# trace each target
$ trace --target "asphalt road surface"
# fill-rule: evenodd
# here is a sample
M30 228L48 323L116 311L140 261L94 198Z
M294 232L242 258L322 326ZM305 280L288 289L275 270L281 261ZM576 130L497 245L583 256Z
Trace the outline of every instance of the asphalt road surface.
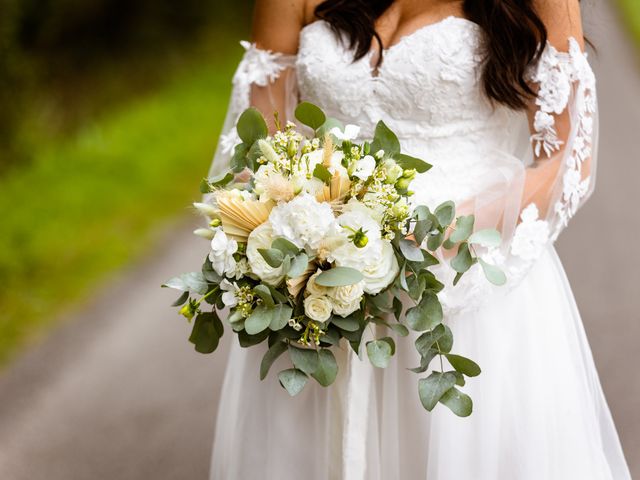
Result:
M168 307L175 294L156 287L186 265L199 266L204 245L190 234L185 221L163 237L146 260L113 278L99 296L66 317L62 327L16 361L0 378L0 480L140 480L207 479L215 415L229 337L212 357L195 353L188 342L189 326ZM640 63L604 0L586 0L587 30L600 51L592 60L598 73L601 111L601 137L598 187L595 195L560 240L559 248L584 318L601 378L635 477L640 479L640 380L635 354L640 336L640 257L633 242L640 234L636 181L640 176L640 156L634 142L640 140Z

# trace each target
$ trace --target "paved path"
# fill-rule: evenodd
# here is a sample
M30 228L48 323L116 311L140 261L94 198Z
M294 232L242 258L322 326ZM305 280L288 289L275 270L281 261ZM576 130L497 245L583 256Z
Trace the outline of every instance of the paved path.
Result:
M0 377L0 480L140 480L206 479L215 417L215 410L226 354L222 350L210 357L195 353L186 341L189 327L166 306L173 300L173 293L156 288L162 281L190 264L196 269L201 260L202 242L188 234L188 228L181 224L178 236L167 236L148 261L122 273L100 297L72 316L59 331L18 361ZM640 235L640 215L628 215L628 209L637 208L635 183L640 176L640 156L632 142L637 138L640 126L640 78L631 52L603 0L586 0L585 8L590 11L587 27L600 52L594 63L599 73L602 120L601 160L598 192L561 240L560 249L580 304L604 385L636 478L640 478L640 385L634 353L640 336L640 299L636 291L640 282L637 249L625 245ZM613 231L621 240L609 239L608 231ZM584 236L594 236L594 241L583 241Z

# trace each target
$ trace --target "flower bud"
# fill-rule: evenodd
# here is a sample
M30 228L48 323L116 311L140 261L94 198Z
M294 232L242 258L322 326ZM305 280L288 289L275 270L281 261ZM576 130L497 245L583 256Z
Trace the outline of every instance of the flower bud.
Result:
M357 248L364 248L368 243L368 237L366 236L366 232L364 232L361 227L360 229L354 232L350 237L350 239Z
M412 180L413 179L409 178L402 177L396 182L395 186L398 190L402 191L407 190Z
M415 178L417 171L414 169L406 169L408 170L404 170L402 177L404 178L411 179Z
M382 149L381 149L377 151L374 156L377 160L381 160L384 156L385 155L385 151Z
M213 228L216 228L222 225L222 223L220 219L218 218L214 218L210 221L209 225Z
M210 240L213 239L214 235L215 232L211 229L205 228L199 228L193 231L193 233L197 236Z
M386 160L383 165L383 168L386 174L386 178L385 182L388 184L395 184L399 178L403 175L404 171L395 161L391 160Z
M268 162L273 163L279 163L280 158L271 145L263 139L258 140L258 145L263 155L267 160Z
M295 140L291 139L288 143L287 149L287 153L290 158L296 157L295 156L297 152L297 146Z
M197 202L193 203L193 205L199 212L206 216L211 217L215 216L218 212L216 208L212 205L207 203L202 203Z
M194 317L197 312L197 308L196 307L192 302L190 298L189 301L180 309L179 314L190 320Z

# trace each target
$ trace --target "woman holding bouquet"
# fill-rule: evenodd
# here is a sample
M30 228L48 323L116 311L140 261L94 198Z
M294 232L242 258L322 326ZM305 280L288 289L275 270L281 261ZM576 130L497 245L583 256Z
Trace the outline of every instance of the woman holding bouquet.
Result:
M472 271L453 286L455 273L446 267L452 254L439 248L440 274L447 284L439 295L444 308L444 322L455 332L457 350L477 360L484 372L465 386L475 401L473 415L460 419L444 407L427 414L415 390L416 376L406 369L422 362L417 353L401 348L384 370L362 361L346 346L338 351L340 374L333 388L310 385L293 400L275 381L260 381L255 370L265 352L233 345L226 374L216 429L211 478L217 480L254 479L314 479L377 480L400 479L457 480L626 480L630 477L596 371L578 311L553 243L593 190L596 171L597 115L595 80L586 58L578 0L257 0L252 44L244 43L246 54L236 73L229 116L213 166L214 173L227 166L238 137L234 127L240 113L251 105L259 109L276 129L275 110L279 121L293 120L292 109L300 100L314 103L345 124L360 125L335 134L347 139L371 138L380 118L396 133L405 151L433 163L432 171L409 179L414 205L434 206L453 198L460 213L475 215L476 226L499 229L503 243L485 254L485 260L501 267L508 279L505 287L494 288ZM311 306L321 314L324 305Z

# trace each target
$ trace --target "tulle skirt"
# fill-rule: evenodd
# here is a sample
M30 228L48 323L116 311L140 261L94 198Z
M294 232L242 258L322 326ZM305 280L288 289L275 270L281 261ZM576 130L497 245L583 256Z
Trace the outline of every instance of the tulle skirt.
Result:
M335 385L325 389L312 380L301 394L291 399L277 381L277 371L290 367L286 354L278 360L265 380L260 382L258 371L264 348L241 349L235 340L231 349L218 414L210 478L216 480L272 479L415 480L622 480L631 479L601 386L573 295L557 255L551 246L520 285L511 291L497 294L483 308L447 320L455 335L454 351L478 361L484 373L469 380L463 390L474 399L474 412L469 418L458 418L441 404L430 414L423 409L416 390L419 376L406 369L420 364L410 338L398 338L396 355L387 369L378 369L359 359L345 344L337 355L341 370Z

